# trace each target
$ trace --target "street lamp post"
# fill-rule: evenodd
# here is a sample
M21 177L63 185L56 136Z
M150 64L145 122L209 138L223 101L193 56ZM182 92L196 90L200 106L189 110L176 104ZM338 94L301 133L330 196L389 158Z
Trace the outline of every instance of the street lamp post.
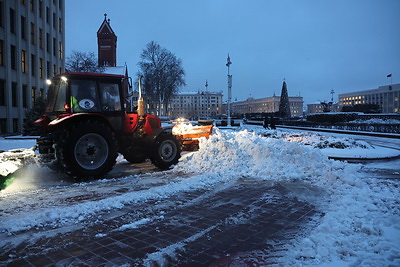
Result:
M209 101L208 86L208 82L207 79L205 84L206 92L206 118L208 121L209 117Z
M231 125L231 97L232 79L232 75L230 75L230 66L232 63L230 59L229 53L228 55L227 61L226 65L228 69L228 95L227 112L227 121L228 119L227 126L230 127Z

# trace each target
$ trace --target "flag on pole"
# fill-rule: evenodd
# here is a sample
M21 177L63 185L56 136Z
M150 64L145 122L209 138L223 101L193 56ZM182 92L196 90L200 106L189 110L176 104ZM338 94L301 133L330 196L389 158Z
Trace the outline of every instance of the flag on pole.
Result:
M392 77L392 74L391 73L386 76L388 77Z

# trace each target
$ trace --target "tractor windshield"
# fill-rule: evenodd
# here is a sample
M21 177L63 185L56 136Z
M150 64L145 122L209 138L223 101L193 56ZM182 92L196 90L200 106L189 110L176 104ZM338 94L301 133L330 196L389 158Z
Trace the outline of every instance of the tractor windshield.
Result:
M96 81L89 80L85 80L71 80L71 94L70 105L73 112L99 112L100 108L97 91L97 86Z
M47 99L48 99L48 103L46 107L46 112L65 112L65 108L64 105L66 104L67 88L67 84L65 81L58 79L54 79L53 81L52 79L50 86L48 90L48 94Z

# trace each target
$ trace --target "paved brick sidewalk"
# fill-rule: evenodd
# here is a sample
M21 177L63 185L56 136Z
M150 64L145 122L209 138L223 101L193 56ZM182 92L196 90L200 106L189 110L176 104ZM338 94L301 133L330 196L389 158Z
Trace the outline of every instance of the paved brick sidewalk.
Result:
M284 186L255 182L240 182L228 187L210 191L201 191L181 193L163 201L150 201L139 206L130 205L107 216L105 215L85 224L82 229L61 232L48 238L42 238L33 243L28 240L15 247L11 245L1 248L0 257L0 265L15 266L110 266L128 264L132 266L227 266L241 263L246 265L273 264L284 251L284 245L301 233L315 225L314 220L324 215L313 206L290 196Z

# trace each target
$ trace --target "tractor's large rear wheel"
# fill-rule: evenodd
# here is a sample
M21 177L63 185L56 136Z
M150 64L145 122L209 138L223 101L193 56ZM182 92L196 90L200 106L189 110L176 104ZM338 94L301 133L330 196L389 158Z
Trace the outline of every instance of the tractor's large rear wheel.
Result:
M161 133L155 141L153 148L153 153L151 159L152 163L157 167L164 170L169 168L173 165L177 164L180 157L180 153L181 151L180 146L176 138L171 134L165 133Z
M68 174L80 177L100 177L110 171L114 165L118 154L116 140L114 134L110 128L103 123L95 121L82 121L65 130L57 145L57 157Z

